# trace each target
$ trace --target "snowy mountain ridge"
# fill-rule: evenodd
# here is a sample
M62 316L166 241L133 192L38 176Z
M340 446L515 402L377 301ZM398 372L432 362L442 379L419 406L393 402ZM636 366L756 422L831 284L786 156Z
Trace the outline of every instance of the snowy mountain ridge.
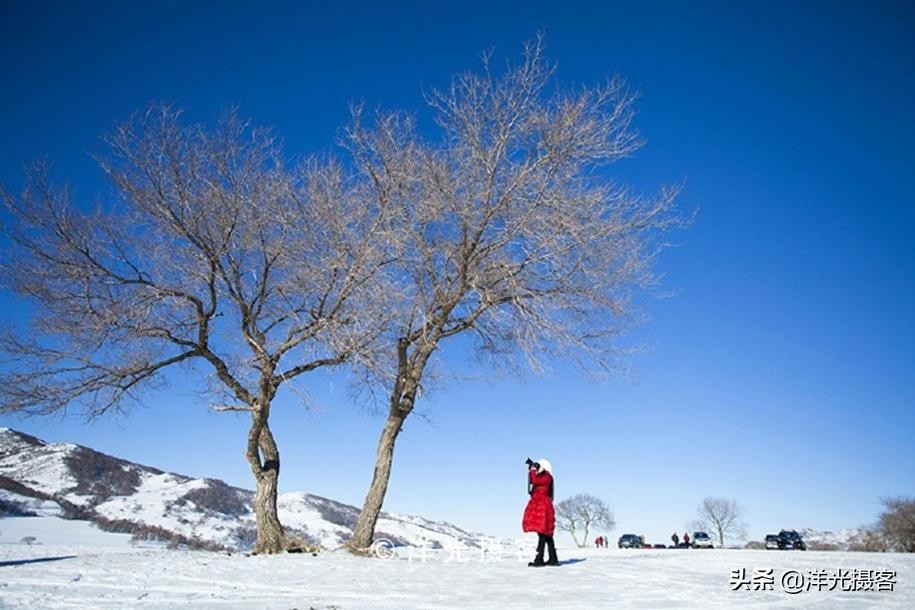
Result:
M230 486L220 480L194 478L131 462L71 443L51 443L9 428L0 428L0 513L23 516L28 515L54 516L90 521L108 531L130 533L140 539L156 539L210 549L247 550L254 546L255 534L252 491ZM349 538L359 513L356 507L303 492L280 494L278 500L279 516L285 527L302 538L327 548L336 548ZM377 538L384 538L396 545L426 546L430 548L479 547L482 536L446 523L429 521L420 517L383 513L377 525Z
M827 530L823 531L815 530L809 528L805 528L799 531L799 532L810 548L820 550L848 550L855 544L859 542L860 538L863 533L863 529L851 528L844 528L835 532Z

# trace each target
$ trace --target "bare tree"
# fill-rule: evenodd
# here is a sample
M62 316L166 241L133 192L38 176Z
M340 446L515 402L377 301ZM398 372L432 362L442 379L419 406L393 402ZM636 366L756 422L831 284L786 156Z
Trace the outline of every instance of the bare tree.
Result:
M746 537L746 526L742 521L744 510L736 500L717 497L706 497L697 508L697 520L694 524L696 528L712 532L717 535L720 549L725 547L725 538L733 538L740 539Z
M635 195L612 179L604 166L632 154L641 145L631 126L634 96L618 78L601 87L566 92L549 89L554 67L544 62L540 40L527 45L523 63L496 77L485 60L483 73L458 75L447 90L431 92L427 97L441 131L441 138L427 142L417 133L412 118L399 114L379 114L368 127L359 110L345 140L368 184L369 205L388 207L396 266L389 275L401 288L388 341L397 355L390 372L388 415L379 440L374 474L349 548L364 551L371 543L390 477L396 439L413 410L433 355L453 336L472 335L477 356L491 356L491 362L521 370L524 362L537 373L554 356L597 371L617 369L622 351L616 337L638 317L637 295L656 284L651 265L662 244L657 237L681 222L672 212L676 189L664 189L656 199Z
M606 504L598 498L589 494L577 494L558 503L555 508L556 524L557 529L569 532L577 546L581 548L587 545L589 529L593 526L611 530L616 526L612 514ZM582 539L577 538L579 531L582 535Z
M889 546L904 552L915 552L915 498L905 497L891 497L882 500L885 510L879 517L879 529Z
M117 197L89 213L76 204L69 189L52 186L44 170L31 173L21 197L2 191L8 217L1 226L7 240L1 271L5 287L34 304L30 328L7 336L3 347L11 359L0 377L0 410L41 414L60 412L72 405L84 406L90 418L119 411L176 366L185 363L189 374L215 382L217 410L248 412L252 418L244 452L256 482L257 553L274 553L301 544L283 531L276 509L279 454L269 423L271 405L280 387L308 371L354 359L365 365L384 320L381 298L368 293L379 285L369 280L379 270L373 233L378 223L377 208L365 208L336 164L311 162L294 169L285 167L280 148L268 130L249 128L231 112L214 128L181 125L180 113L158 105L118 127L105 139L110 149L98 162L116 187Z

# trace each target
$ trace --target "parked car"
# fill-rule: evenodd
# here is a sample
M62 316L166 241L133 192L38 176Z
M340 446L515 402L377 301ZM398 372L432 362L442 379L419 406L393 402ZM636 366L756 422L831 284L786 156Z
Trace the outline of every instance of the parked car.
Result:
M633 534L624 534L619 538L618 543L618 548L641 548L641 540L640 536Z
M779 541L779 536L776 534L770 534L765 536L765 548L769 550L777 550L781 548Z
M652 545L652 548L659 549L665 549L668 547L664 544L657 543L657 544Z
M778 535L779 548L783 550L807 550L806 544L799 533L794 530L781 530Z
M713 548L712 541L710 537L706 532L698 531L694 533L692 539L692 544L693 548Z

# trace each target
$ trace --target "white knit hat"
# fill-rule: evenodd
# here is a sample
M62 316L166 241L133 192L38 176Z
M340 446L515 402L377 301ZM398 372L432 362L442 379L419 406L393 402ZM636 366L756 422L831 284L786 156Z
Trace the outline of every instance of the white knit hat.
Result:
M548 472L552 475L552 466L550 462L546 459L540 459L536 461L540 466L540 470Z

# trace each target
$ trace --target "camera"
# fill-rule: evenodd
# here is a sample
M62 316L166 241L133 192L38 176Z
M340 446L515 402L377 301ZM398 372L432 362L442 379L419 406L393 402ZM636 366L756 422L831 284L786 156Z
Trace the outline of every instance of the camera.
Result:
M539 470L539 465L538 463L533 461L529 458L527 458L525 462L526 465L530 468L534 468Z

